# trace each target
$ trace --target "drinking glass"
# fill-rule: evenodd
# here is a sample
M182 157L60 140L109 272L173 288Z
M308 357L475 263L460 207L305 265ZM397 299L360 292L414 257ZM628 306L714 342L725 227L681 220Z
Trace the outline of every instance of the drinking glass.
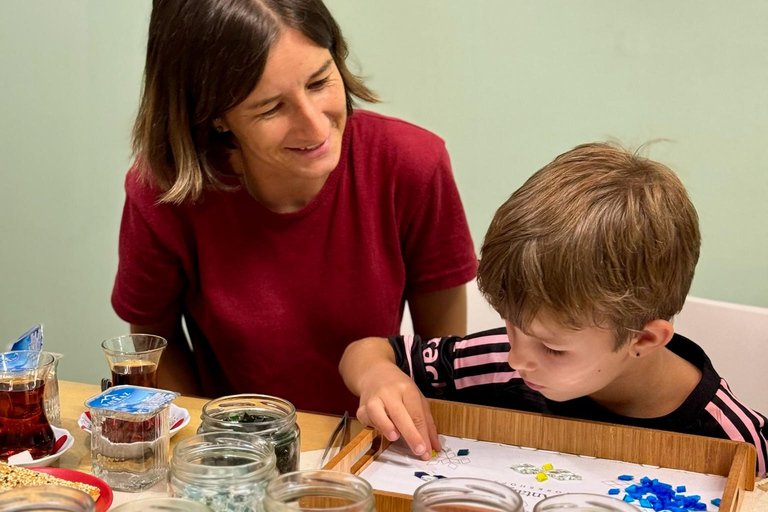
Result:
M102 390L111 386L128 385L157 388L157 370L162 353L168 342L160 336L144 334L130 334L106 340L101 344L110 367L111 379L103 379L102 384Z
M55 443L55 437L46 415L44 401L47 376L55 362L55 358L49 353L34 351L14 351L0 353L0 460L5 460L12 455L28 450L34 460L52 454Z

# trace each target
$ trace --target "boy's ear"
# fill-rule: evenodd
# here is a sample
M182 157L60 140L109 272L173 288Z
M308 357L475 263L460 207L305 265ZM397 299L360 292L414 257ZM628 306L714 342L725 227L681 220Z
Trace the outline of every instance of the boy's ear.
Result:
M657 319L650 322L645 325L639 335L630 342L630 355L639 357L647 355L662 347L666 346L674 335L674 327L669 321Z

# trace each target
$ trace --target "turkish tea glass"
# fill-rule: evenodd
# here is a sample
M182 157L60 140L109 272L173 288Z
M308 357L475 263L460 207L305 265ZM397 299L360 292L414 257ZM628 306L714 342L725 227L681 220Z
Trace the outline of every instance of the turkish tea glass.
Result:
M159 336L144 334L130 334L106 340L101 344L109 365L111 373L111 380L102 380L102 389L112 386L129 385L153 388L157 388L157 370L161 356L167 345L167 341Z
M6 460L11 456L28 450L34 460L51 454L54 450L55 436L46 415L44 400L47 377L56 359L49 353L34 351L14 351L0 353L0 460Z

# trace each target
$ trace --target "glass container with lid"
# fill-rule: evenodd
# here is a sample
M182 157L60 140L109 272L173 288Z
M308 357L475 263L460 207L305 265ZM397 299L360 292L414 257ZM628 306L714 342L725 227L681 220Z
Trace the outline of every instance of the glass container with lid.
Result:
M155 511L160 512L215 512L211 508L204 504L183 498L171 497L159 497L155 498L148 498L126 503L115 508L110 509L110 512L151 512Z
M85 492L72 488L47 485L20 487L5 491L0 494L0 510L5 512L95 512L94 500Z
M281 475L270 482L267 487L264 499L264 508L266 512L320 512L324 511L343 512L372 512L376 509L372 486L365 480L357 476L342 472L323 470L309 470L289 473Z
M167 477L169 466L169 406L171 401L177 397L178 393L143 387L125 385L113 387L87 400L85 404L90 410L92 422L91 433L91 457L93 474L106 482L115 490L134 492L144 491Z
M597 494L577 493L569 494L568 493L551 496L540 501L534 506L533 512L636 512L639 510L634 506L621 500Z
M445 478L432 481L421 485L414 493L412 505L412 512L447 512L465 510L470 510L474 512L523 512L523 501L519 494L511 488L499 483L482 479L468 478Z
M274 444L278 470L281 474L298 470L300 453L300 429L296 422L296 411L293 405L286 400L268 395L252 394L242 394L222 397L211 401L203 407L198 433L225 431L253 433L267 439Z
M207 505L216 512L260 512L262 508L262 499L264 487L268 481L276 476L274 447L272 443L254 434L234 432L211 432L196 435L183 440L175 446L171 463L170 488L173 496L187 498Z

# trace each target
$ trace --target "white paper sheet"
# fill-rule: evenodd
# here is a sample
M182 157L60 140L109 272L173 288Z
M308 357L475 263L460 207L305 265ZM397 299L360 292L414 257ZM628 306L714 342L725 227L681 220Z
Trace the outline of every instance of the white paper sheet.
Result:
M683 485L687 488L683 495L699 495L709 511L718 510L710 501L715 498L721 498L726 482L725 477L623 462L506 445L440 435L443 450L429 461L423 461L413 456L405 443L401 440L391 445L360 475L371 483L374 489L411 495L425 481L414 475L418 470L447 477L466 477L487 479L505 484L515 489L524 498L526 510L531 510L536 503L550 495L575 492L607 495L610 488L621 488L621 493L615 497L621 499L625 494L624 489L633 483L639 486L641 477L656 478L675 487ZM560 481L550 477L543 482L537 481L535 474L527 475L514 471L511 466L526 463L540 467L551 463L555 469L564 469L581 476L582 480ZM634 476L634 481L621 481L616 478L624 474ZM469 455L460 457L456 453L461 449L469 449Z

